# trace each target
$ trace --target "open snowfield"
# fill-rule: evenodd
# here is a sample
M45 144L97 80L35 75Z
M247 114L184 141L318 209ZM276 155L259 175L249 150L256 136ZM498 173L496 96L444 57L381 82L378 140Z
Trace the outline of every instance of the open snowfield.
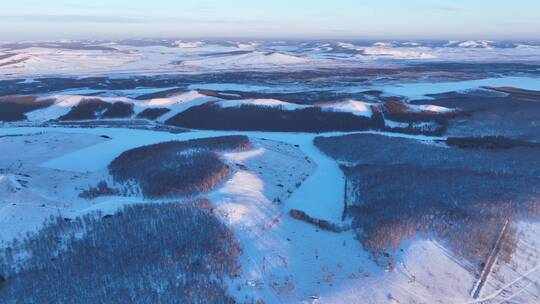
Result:
M60 216L63 222L98 211L109 219L126 205L173 203L208 199L208 216L229 228L241 245L239 276L227 276L227 291L240 303L429 303L540 303L540 223L537 218L508 218L501 231L492 230L496 243L487 232L478 243L478 261L462 255L449 240L414 226L416 216L442 230L454 228L454 219L416 210L432 208L412 200L407 191L436 192L452 212L476 212L458 208L448 177L428 189L406 189L409 179L423 185L422 173L398 173L397 169L382 171L380 180L359 179L370 183L350 200L350 180L343 175L358 164L375 167L396 161L401 151L421 151L406 159L419 171L428 164L455 172L455 184L469 179L459 168L453 168L451 149L476 165L504 149L508 154L495 163L508 168L505 193L510 193L514 183L534 188L540 176L527 176L526 183L512 178L515 168L537 172L533 166L538 140L540 76L540 42L498 42L485 40L453 41L212 41L165 39L137 39L122 41L80 41L0 43L0 249L7 248L12 240L40 230L48 218ZM123 153L146 145L243 134L244 145L236 150L205 150L223 169L202 192L183 197L164 196L158 199L143 195L137 180L118 181L108 166ZM364 141L339 141L334 152L355 154L359 164L331 157L317 148L314 138L348 135L354 132L327 132L323 130L365 130L354 134L378 134L388 146ZM382 234L368 235L383 244L377 253L361 234L372 226L356 224L358 218L372 220ZM394 146L390 137L407 138L416 145L441 148L440 154L403 144ZM190 162L201 147L190 150L171 150L170 165L176 155ZM94 196L83 196L102 183L113 187ZM404 206L402 217L384 217L393 211L387 206ZM538 192L530 191L522 195L527 202L536 202ZM128 168L152 168L153 153L142 166ZM170 175L148 175L153 182ZM485 209L494 208L489 193ZM279 132L219 130L275 130ZM398 193L387 199L381 193Z
M254 145L251 151L224 154L223 158L235 168L233 176L221 187L208 196L215 205L223 220L228 223L242 243L243 253L241 260L243 275L230 283L230 290L239 300L264 299L266 303L348 303L357 302L380 303L465 303L471 300L469 293L476 279L440 245L428 239L416 240L405 246L394 271L388 272L375 264L350 231L339 233L329 232L290 217L288 210L299 209L314 217L341 224L344 184L342 174L335 162L320 152L313 144L314 134L289 133L195 131L178 134L149 131L106 128L81 129L73 128L0 128L2 147L11 152L9 157L3 157L1 167L5 168L0 179L2 198L0 224L3 241L38 228L46 217L57 214L70 218L97 209L111 214L124 204L143 202L143 198L106 197L88 201L77 197L77 189L104 178L106 165L123 151L143 145L172 140L183 140L233 134L246 134L252 139ZM523 263L524 256L519 262L530 275L524 290L534 294L537 282L532 262ZM534 234L529 228L523 238L525 254L537 246ZM500 286L491 278L482 296L500 293ZM520 278L507 270L500 270L509 281ZM23 149L26 144L34 145L35 149ZM21 164L14 168L11 163Z
M337 41L303 42L249 41L211 41L141 40L140 43L133 44L120 41L97 41L91 42L65 41L61 43L52 43L42 42L15 44L0 44L0 75L7 77L32 77L50 75L120 75L128 73L192 73L204 71L225 71L250 69L263 70L307 70L340 66L345 68L350 67L392 67L401 61L424 62L524 62L528 63L540 61L540 45L532 43L520 42L508 44L500 44L490 41L424 42L373 42L361 41L341 42Z

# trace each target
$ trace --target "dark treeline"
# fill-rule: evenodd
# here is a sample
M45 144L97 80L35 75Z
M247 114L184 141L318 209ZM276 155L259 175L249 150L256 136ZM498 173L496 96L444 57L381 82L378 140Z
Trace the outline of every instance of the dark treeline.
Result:
M186 88L172 88L174 89L169 89L152 93L145 94L135 97L136 100L145 100L161 98L166 98L186 92Z
M532 147L516 147L512 149L484 149L474 148L466 149L423 143L410 139L392 138L376 135L350 135L338 137L317 137L315 143L322 151L345 164L342 168L348 180L347 195L349 206L345 212L352 220L352 226L365 247L378 259L384 259L385 252L399 249L403 242L418 235L432 237L447 245L457 257L469 262L473 271L479 271L493 247L504 223L508 220L538 219L540 215L540 149ZM500 258L506 261L513 252L516 236L512 225Z
M66 121L71 120L89 120L103 118L130 118L133 114L133 104L122 102L109 103L97 98L89 98L81 100L79 104L75 106L66 114L57 119Z
M386 127L384 120L386 114L380 106L372 106L373 116L369 117L360 116L345 112L326 111L318 107L314 107L292 110L285 110L281 107L268 107L252 105L242 105L238 107L230 107L224 108L212 103L209 103L193 107L177 115L166 121L167 124L186 128L216 130L261 131L302 132L315 132L380 130L412 134L439 135L444 134L447 124L447 117L443 115L432 112L421 114L411 114L403 113L400 117L396 113L394 118L409 123L404 127L394 128ZM432 124L429 128L418 126L421 122Z
M51 106L55 101L51 99L39 101L38 102L36 96L5 96L0 98L0 121L9 122L26 120L27 118L25 114L26 113Z
M455 146L461 148L465 148L498 149L509 149L519 147L535 147L540 148L540 143L530 142L522 140L518 140L500 136L486 136L482 137L451 137L447 138L446 143L450 146Z
M245 131L249 130L264 131L286 131L309 132L342 131L356 131L372 129L380 129L384 128L383 120L354 115L350 113L323 111L317 107L295 110L284 110L279 107L264 107L249 105L243 105L239 107L223 108L211 103L193 107L173 117L166 122L167 124L189 128L200 129L231 130Z
M154 120L165 114L171 110L167 108L148 108L138 113L137 118L143 119Z
M236 100L241 99L275 99L287 102L308 105L313 105L322 101L335 101L343 99L358 99L362 100L366 99L372 99L371 92L355 93L354 94L334 91L322 91L318 90L297 92L285 93L271 92L273 93L259 92L249 92L230 90L219 91L209 90L199 90L200 93L209 96L216 97L222 99Z
M0 251L0 270L6 281L0 292L0 302L5 304L36 303L235 303L227 293L225 282L229 278L238 276L241 270L236 260L242 252L239 243L227 226L214 216L209 201L187 203L135 205L126 207L116 214L104 216L91 214L68 221L60 217L51 219L40 232L29 234L25 239L13 241L6 249Z
M250 147L249 139L245 136L225 136L220 137L181 141L166 142L137 148L125 152L112 161L108 168L115 182L125 184L136 182L145 197L154 198L196 194L209 191L228 177L232 169L220 159L218 152L232 150L242 150Z

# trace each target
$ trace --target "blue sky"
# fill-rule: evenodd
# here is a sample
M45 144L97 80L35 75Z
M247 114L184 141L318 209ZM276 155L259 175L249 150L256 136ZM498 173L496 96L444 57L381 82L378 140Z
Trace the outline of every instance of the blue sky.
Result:
M329 0L113 0L8 0L1 4L0 19L0 40L13 40L79 38L83 39L144 37L227 38L241 37L252 38L321 38L384 39L540 39L540 1L533 0Z

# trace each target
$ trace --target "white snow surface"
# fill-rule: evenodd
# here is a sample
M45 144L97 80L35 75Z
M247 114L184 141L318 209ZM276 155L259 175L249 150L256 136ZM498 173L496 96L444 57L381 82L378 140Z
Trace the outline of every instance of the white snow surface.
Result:
M322 109L328 111L344 112L348 112L358 116L362 116L371 117L373 113L371 107L374 104L366 102L353 100L348 100L335 103L333 103L320 105Z
M400 43L392 42L379 42L364 47L345 41L334 43L314 43L309 47L303 43L238 42L232 41L222 43L207 41L178 41L170 41L170 46L158 45L136 46L123 44L119 42L109 43L94 42L96 47L105 47L110 49L90 49L62 48L58 43L36 44L32 47L3 50L2 55L14 55L0 59L0 76L11 78L69 75L113 75L181 73L191 73L204 71L227 70L289 69L294 70L311 70L315 68L366 67L370 66L383 67L390 67L410 61L457 62L477 62L481 63L496 62L540 62L540 48L537 44L515 43L513 48L496 47L496 42L488 41L457 41L437 46L415 42ZM392 59L392 64L386 61Z
M438 82L414 82L408 83L392 84L377 86L374 88L384 92L387 94L403 96L412 99L426 99L428 94L438 94L452 92L457 92L478 89L485 86L492 87L498 87L505 86L531 90L540 90L540 77L520 77L510 76L508 77L487 78L475 80Z
M249 151L227 153L222 157L235 167L233 177L209 196L217 211L231 228L244 247L240 261L243 271L241 276L231 281L230 291L239 301L264 299L266 303L465 303L471 300L468 294L475 278L443 247L431 239L416 239L403 246L403 251L394 271L386 272L374 263L351 232L331 233L290 217L287 212L293 208L302 210L312 216L340 224L343 205L344 180L337 163L320 152L313 144L314 134L290 133L199 131L178 134L128 129L100 128L84 129L62 128L1 128L0 134L50 134L40 140L31 137L37 150L28 149L12 159L24 159L23 173L26 167L33 172L31 183L39 183L17 194L4 195L14 187L5 185L10 177L4 174L0 181L0 231L2 237L8 237L18 232L37 229L44 218L58 213L70 217L94 210L113 212L125 204L140 202L136 199L110 197L91 202L64 204L58 202L75 195L66 189L44 190L54 183L66 188L70 180L83 178L81 182L97 179L112 159L128 149L143 145L172 140L183 140L233 134L245 134L253 140L255 146ZM6 137L1 140L17 143L3 146L9 149L19 149L18 145L25 144L25 137ZM291 189L293 194L279 204L272 200ZM67 145L55 144L53 138L61 138ZM33 203L12 205L13 200ZM417 138L426 138L397 134L387 135ZM98 135L108 135L110 140L103 139ZM42 182L33 181L41 176ZM2 161L12 162L11 158Z
M202 59L184 61L183 65L188 66L215 67L220 69L227 68L234 69L238 67L249 66L278 66L289 65L304 64L309 62L309 59L302 57L275 52L271 53L259 52L251 52L245 54L206 58Z
M241 100L223 100L216 103L220 106L224 108L233 107L239 107L242 105L250 105L264 107L280 107L284 110L295 110L305 108L310 106L301 105L282 101L274 99L245 99Z

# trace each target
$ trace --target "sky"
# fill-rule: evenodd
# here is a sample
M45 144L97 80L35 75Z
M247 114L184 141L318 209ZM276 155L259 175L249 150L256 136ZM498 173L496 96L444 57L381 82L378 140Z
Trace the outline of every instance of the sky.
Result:
M318 39L449 39L540 40L540 1L535 0L312 0L93 0L5 0L0 5L0 41L70 39L168 38L281 38Z

